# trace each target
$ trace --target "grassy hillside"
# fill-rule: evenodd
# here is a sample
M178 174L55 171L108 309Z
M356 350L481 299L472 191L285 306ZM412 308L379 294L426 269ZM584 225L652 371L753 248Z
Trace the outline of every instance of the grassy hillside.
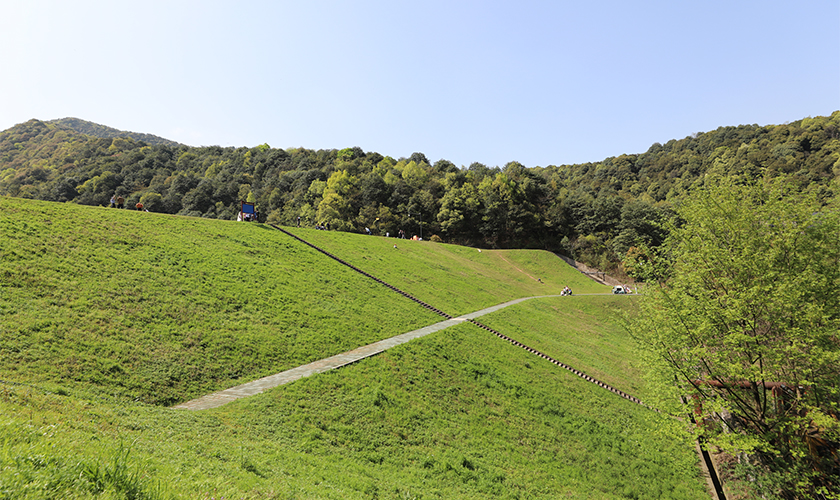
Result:
M490 316L480 318L481 322L529 346L588 374L614 387L644 400L645 388L641 382L642 373L633 363L634 343L616 321L631 305L632 297L620 296L594 297L573 296L559 299L550 298L529 301L521 307L504 309Z
M392 292L278 232L263 226L143 213L4 199L0 201L0 276L3 280L0 343L3 377L30 382L49 381L67 385L82 384L147 402L166 404L233 384L238 379L253 379L434 322L438 318L406 300L392 300Z
M438 317L275 230L263 226L0 198L0 421L0 498L696 498L706 497L690 443L673 438L674 422L596 387L467 323L401 346L346 368L302 380L212 411L182 412L162 406L438 321ZM493 252L422 242L404 242L347 234L294 230L301 236L449 313L458 315L518 297L554 294L567 284L578 292L606 290L589 282L549 253L525 251ZM628 307L633 297L577 296L530 300L480 319L484 323L631 393L640 388L628 341L615 323L616 312Z
M608 293L610 289L591 280L571 268L551 252L527 250L479 250L470 247L358 235L349 233L319 231L312 229L286 228L291 232L387 282L402 289L452 315L468 313L515 298L542 295L560 294L564 286L569 286L577 293Z

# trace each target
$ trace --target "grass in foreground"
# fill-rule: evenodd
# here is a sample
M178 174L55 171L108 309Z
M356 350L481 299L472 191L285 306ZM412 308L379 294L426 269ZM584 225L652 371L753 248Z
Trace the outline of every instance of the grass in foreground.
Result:
M80 384L156 404L166 404L276 372L429 324L438 317L274 230L255 225L7 199L0 199L0 295L0 378L39 383L47 381L70 386Z
M0 198L0 379L31 385L0 383L0 498L102 498L704 498L691 445L671 437L672 422L589 384L466 323L345 368L307 379L211 411L190 413L148 404L180 400L438 321L423 309L264 226ZM557 293L567 284L580 293L605 288L574 281L583 278L546 252L492 252L421 242L394 243L381 238L311 231L322 247L452 314L469 312L517 297ZM481 319L492 326L631 393L639 379L624 363L626 344L608 312L621 304L611 297L572 297L530 301Z
M147 491L156 492L161 482L160 496L247 498L601 498L706 498L690 443L673 439L665 429L676 424L669 419L621 399L466 323L396 348L346 368L307 379L210 411L189 413L153 407L75 400L67 396L34 394L21 388L8 393L0 408L18 416L13 422L4 422L1 455L6 457L0 483L3 488L28 473L30 488L59 481L76 461L108 467L129 442L132 460L121 469L140 478Z

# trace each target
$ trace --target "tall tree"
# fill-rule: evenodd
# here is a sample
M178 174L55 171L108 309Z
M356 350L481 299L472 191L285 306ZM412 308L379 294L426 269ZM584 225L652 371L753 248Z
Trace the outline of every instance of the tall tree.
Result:
M445 236L459 242L466 242L477 237L477 229L480 219L479 209L481 204L477 188L472 183L464 183L461 187L449 186L441 202L441 207L437 215L437 220ZM457 174L449 174L453 177Z
M814 195L800 194L797 186L781 181L768 185L739 185L726 181L709 185L692 195L678 210L683 225L673 229L664 246L673 261L669 280L652 288L644 298L633 331L643 347L649 367L658 380L677 384L663 384L663 405L688 395L686 411L694 411L706 425L698 427L698 433L742 459L741 470L749 469L759 494L784 498L837 498L840 493L840 459L837 448L840 434L840 293L840 205L824 206Z
M323 197L318 206L317 216L320 223L328 223L334 228L342 230L353 230L353 212L350 200L357 190L356 185L357 181L356 177L351 175L345 169L333 173L326 182L326 186L323 192Z

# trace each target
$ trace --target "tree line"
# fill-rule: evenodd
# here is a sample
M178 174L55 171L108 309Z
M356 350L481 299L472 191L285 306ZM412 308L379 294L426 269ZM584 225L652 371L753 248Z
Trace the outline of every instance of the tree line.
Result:
M596 163L529 168L517 162L491 167L477 163L461 168L444 159L432 163L421 152L397 159L355 148L336 150L278 149L263 145L251 148L194 147L148 143L125 137L96 138L58 124L32 120L0 133L0 195L106 206L112 195L122 195L130 207L139 201L152 211L193 216L235 219L241 201L255 202L264 220L286 225L321 224L337 230L396 234L399 229L434 240L492 248L529 247L559 251L599 268L624 272L650 284L628 329L636 337L658 408L697 419L692 431L729 455L729 470L753 496L765 498L840 498L840 244L840 110L827 117L808 118L784 125L726 127L653 146L644 154L615 156Z
M85 124L85 134L72 128L73 120L49 122L31 120L0 133L0 195L107 206L112 195L124 196L129 207L141 202L149 211L235 220L241 201L255 202L264 221L282 224L322 224L338 230L395 234L398 230L427 239L488 248L540 248L561 252L595 267L621 273L627 256L636 256L660 245L668 233L663 222L671 218L678 201L709 175L753 179L790 175L825 198L833 195L831 181L840 174L840 111L829 116L809 118L783 125L722 127L710 132L651 146L646 153L613 157L594 163L529 168L514 160L501 167L476 163L459 167L446 160L430 161L422 152L398 159L355 148L320 150L301 148L187 146L171 143L151 144L129 137L92 137L98 128Z

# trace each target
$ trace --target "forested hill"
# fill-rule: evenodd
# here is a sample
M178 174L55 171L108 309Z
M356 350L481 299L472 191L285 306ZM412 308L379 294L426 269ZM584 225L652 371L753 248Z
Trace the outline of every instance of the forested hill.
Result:
M475 163L461 168L446 160L431 161L421 152L399 160L355 147L329 150L278 149L265 145L253 147L190 147L172 143L155 145L130 137L98 138L57 123L31 120L0 133L0 195L105 206L113 194L124 195L130 208L140 201L151 211L216 218L235 219L241 199L256 202L262 220L284 224L329 224L330 229L396 234L398 229L430 239L488 247L538 247L562 252L600 268L617 269L629 247L657 246L666 235L661 223L672 205L708 174L753 179L792 175L808 187L821 190L824 197L832 196L840 173L840 110L827 117L808 118L784 125L727 127L652 146L646 153L613 157L589 164L529 167L513 161L501 167Z
M158 145L179 146L179 143L157 136L150 134L125 131L76 118L69 117L60 119L52 120L47 123L69 128L78 132L95 137L104 138L115 138L119 137L128 138L144 142L150 145Z

